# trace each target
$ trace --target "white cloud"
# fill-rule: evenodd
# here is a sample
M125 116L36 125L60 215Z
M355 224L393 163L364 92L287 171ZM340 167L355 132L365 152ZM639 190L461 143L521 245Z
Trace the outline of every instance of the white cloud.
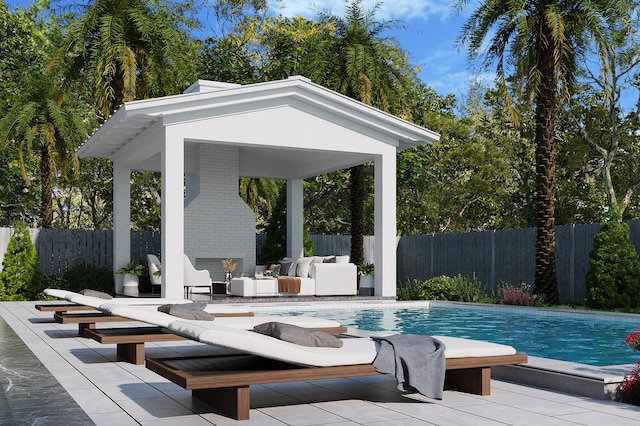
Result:
M444 19L451 15L453 0L387 0L381 4L380 8L376 15L376 19L381 20L387 20L391 19L406 20L415 18L427 20L431 18ZM307 18L311 18L315 17L318 11L328 11L338 16L344 16L345 7L347 3L343 0L269 0L269 4L271 9L285 16L297 16L301 15ZM377 0L363 0L364 9L367 11L371 10L375 4Z

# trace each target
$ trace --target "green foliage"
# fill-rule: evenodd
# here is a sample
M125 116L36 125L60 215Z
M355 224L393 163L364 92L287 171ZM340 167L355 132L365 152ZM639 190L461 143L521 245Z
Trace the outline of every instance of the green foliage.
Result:
M60 284L59 288L77 292L84 289L91 289L108 293L113 295L115 291L113 273L103 268L93 266L86 264L80 264L73 267L63 274L61 278L57 279L50 283L52 285L56 283Z
M636 249L630 240L628 225L622 222L622 216L617 206L613 204L609 209L601 226L601 230L594 239L594 246L590 253L590 268L586 275L585 284L586 290L585 303L588 307L600 309L625 308L640 306L640 263Z
M20 300L29 300L31 296L41 291L41 275L39 269L39 264L35 248L31 240L29 229L23 224L18 224L14 229L14 233L9 241L5 255L2 263L3 269L0 273L0 300L7 300L11 301Z
M266 236L265 242L261 252L259 262L265 264L270 261L281 259L286 256L286 249L287 245L286 236L286 186L283 186L280 191L280 194L272 212L265 230ZM306 225L304 231L304 256L313 256L314 252L313 244L310 239Z
M420 300L422 289L423 282L419 280L415 279L411 280L409 279L403 283L401 282L397 284L396 298L403 301L410 300Z
M357 272L359 276L368 275L374 275L375 271L375 265L372 263L365 263L363 264L357 265Z
M400 300L442 300L468 302L481 303L485 303L491 300L487 294L484 286L476 276L468 277L459 274L454 277L442 276L434 277L424 282L416 280L408 281L397 288L397 298Z
M129 262L128 264L123 267L118 269L115 273L118 274L126 274L138 276L142 275L145 271L145 267L143 265L137 264L133 262Z

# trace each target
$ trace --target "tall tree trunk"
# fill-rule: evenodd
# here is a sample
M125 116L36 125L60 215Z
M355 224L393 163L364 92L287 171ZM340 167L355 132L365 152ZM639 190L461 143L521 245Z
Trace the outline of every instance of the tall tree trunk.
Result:
M364 261L364 245L363 241L364 235L364 197L365 173L363 164L350 168L350 179L351 223L351 261L360 266Z
M40 162L41 184L41 228L51 228L53 220L53 200L52 196L53 192L53 177L52 160L50 146L45 143L41 148L41 158Z
M559 295L557 281L555 251L556 253L555 235L554 180L556 164L555 160L556 150L554 123L556 108L556 84L554 61L553 56L555 48L550 29L545 21L540 44L540 61L541 81L536 100L536 220L537 233L536 244L535 292L543 295L548 303L559 303Z

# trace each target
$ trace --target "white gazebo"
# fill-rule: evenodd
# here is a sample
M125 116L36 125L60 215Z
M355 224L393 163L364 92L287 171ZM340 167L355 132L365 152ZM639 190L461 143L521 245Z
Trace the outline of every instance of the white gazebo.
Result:
M255 216L238 195L239 177L277 178L287 180L287 256L300 257L303 247L303 179L373 161L375 172L375 295L395 297L396 279L396 152L431 143L440 137L435 133L317 85L305 78L296 76L285 80L247 85L239 85L200 80L180 95L130 102L123 105L77 150L80 157L109 157L113 160L114 191L114 271L126 264L130 255L130 175L132 170L159 171L162 177L162 215L161 222L162 297L183 298L183 252L199 268L209 269L214 280L222 279L220 259L232 256L246 276L253 275L255 264Z

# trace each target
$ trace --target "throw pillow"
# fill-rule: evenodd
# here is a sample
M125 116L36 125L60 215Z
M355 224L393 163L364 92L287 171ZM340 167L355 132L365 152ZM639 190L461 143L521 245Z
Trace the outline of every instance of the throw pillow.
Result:
M289 271L292 265L292 261L286 261L282 260L284 261L280 261L280 275L284 276L288 276L289 275Z
M323 263L336 263L336 256L330 256L332 257L325 258L323 261Z
M297 269L296 276L301 278L305 278L309 276L309 273L311 262L314 259L311 257L306 257L302 258L297 259Z
M111 295L107 293L95 290L89 289L85 289L78 292L81 294L87 296L99 298L104 299L112 299Z
M342 256L336 256L336 263L341 263L341 264L345 263L349 263L350 258L349 255L344 255Z
M278 277L280 274L281 269L281 265L277 263L275 264L270 265L269 270L271 272L271 276L274 277Z
M296 277L297 275L297 263L298 259L294 259L293 258L292 263L288 272L288 276L292 277ZM285 260L286 262L286 259Z
M170 315L185 319L194 320L212 321L215 318L210 314L202 310L186 307L181 304L168 304L166 305L162 305L157 308L158 311L166 313Z
M317 330L313 330L289 324L274 322L260 324L255 326L253 330L258 333L270 336L281 340L300 345L310 347L330 347L337 348L342 347L343 343L340 339L328 333Z
M308 277L311 278L315 278L315 269L316 271L315 264L318 263L322 263L324 259L324 257L316 256L314 257L313 257L311 262L310 264L310 268L308 273Z

